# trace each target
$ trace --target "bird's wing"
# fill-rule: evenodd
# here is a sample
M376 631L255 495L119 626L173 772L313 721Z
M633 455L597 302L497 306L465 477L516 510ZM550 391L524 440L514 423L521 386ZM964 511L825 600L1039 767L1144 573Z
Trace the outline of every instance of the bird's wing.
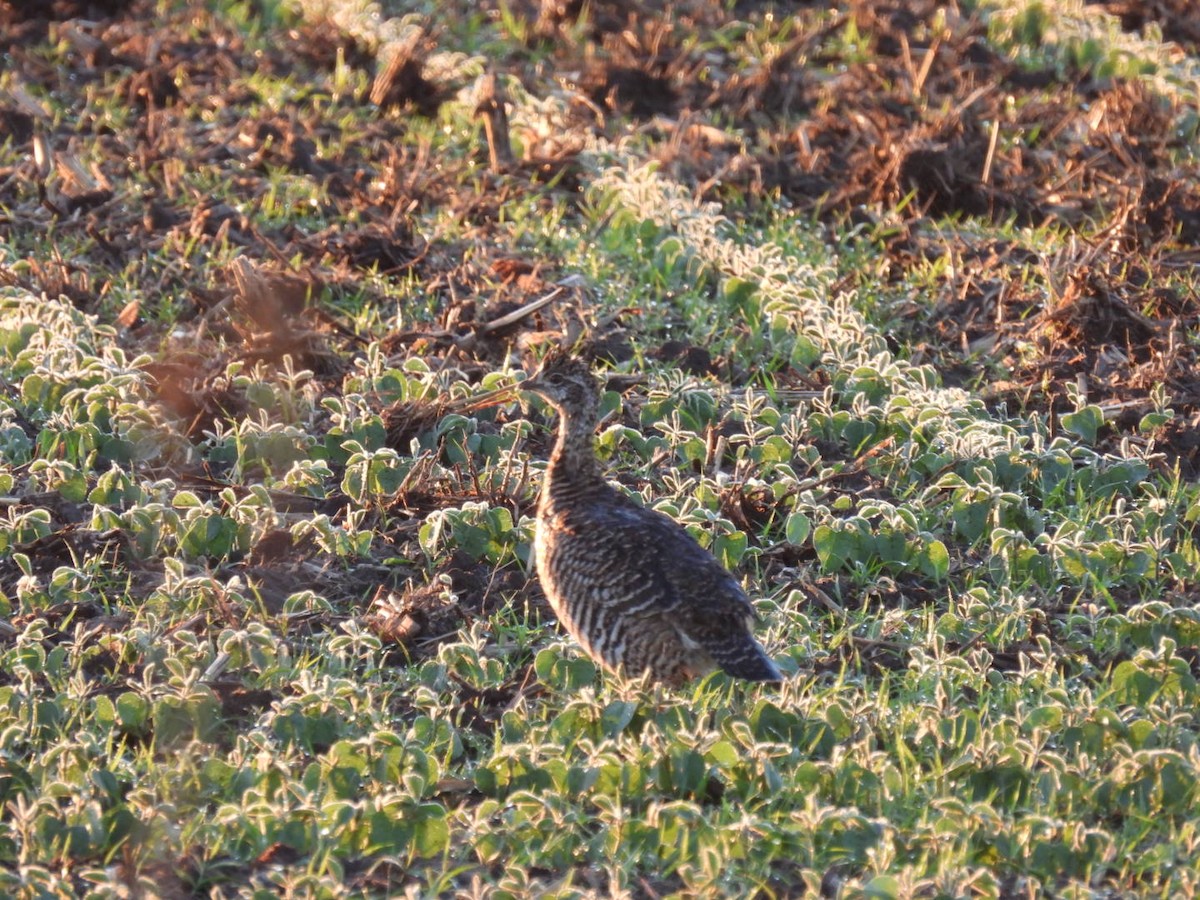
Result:
M587 540L586 559L569 567L569 578L577 580L580 588L607 599L604 604L638 626L651 630L665 627L674 630L684 644L702 648L721 669L736 677L760 681L780 681L781 674L753 637L750 626L755 611L735 579L677 523L662 514L620 502L573 515L568 513L559 525L567 539L558 538L556 552L569 554L570 537Z
M613 555L611 570L626 573L623 577L641 581L657 600L657 611L676 618L676 624L690 634L693 624L709 623L716 624L736 620L742 627L756 616L753 607L734 577L679 524L657 511L622 504L606 507L602 514L587 522L585 527L605 532L608 538L604 543Z

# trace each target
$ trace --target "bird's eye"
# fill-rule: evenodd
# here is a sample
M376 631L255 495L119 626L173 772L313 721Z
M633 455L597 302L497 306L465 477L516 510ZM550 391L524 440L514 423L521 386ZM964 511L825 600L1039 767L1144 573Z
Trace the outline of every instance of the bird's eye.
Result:
M546 379L547 383L554 386L561 386L564 382L562 374L557 372L552 372L547 374Z

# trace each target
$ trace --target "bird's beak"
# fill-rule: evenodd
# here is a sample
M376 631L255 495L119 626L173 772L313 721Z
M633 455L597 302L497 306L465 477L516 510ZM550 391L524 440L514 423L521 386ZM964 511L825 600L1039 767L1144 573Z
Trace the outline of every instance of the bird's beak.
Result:
M461 412L471 412L482 409L493 407L512 399L517 399L519 395L519 388L516 384L493 390L471 398L464 399Z

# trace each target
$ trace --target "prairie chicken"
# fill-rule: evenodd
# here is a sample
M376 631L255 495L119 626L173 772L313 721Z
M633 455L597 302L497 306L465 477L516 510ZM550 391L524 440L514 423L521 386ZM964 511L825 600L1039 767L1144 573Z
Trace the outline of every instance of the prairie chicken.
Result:
M780 672L751 635L754 609L734 578L677 523L661 513L638 507L605 482L592 448L601 394L596 380L586 362L563 354L550 355L536 374L519 386L546 399L559 414L556 442L548 464L537 509L535 560L540 582L561 623L591 657L610 670L623 669L632 676L648 672L653 680L678 685L719 667L731 676L758 681L781 681Z

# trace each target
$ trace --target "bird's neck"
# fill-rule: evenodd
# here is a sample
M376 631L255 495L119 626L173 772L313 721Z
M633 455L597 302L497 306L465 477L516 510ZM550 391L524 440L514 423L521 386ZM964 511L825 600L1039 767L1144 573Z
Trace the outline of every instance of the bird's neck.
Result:
M595 415L584 415L577 412L559 410L560 416L555 445L550 459L546 477L548 490L542 492L546 502L568 501L587 492L604 483L594 449Z

